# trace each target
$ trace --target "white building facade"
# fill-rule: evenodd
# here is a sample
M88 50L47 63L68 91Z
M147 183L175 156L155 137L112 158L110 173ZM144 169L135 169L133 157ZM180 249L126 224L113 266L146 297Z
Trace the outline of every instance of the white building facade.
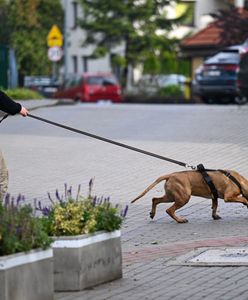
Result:
M109 54L104 57L97 59L92 59L91 56L94 50L94 46L83 46L83 43L85 35L83 30L77 25L77 20L83 16L83 12L81 6L77 1L73 0L61 0L61 3L64 9L65 13L64 41L64 61L65 61L63 73L64 75L68 75L73 73L94 72L112 72L111 63L111 54ZM123 46L119 49L115 49L113 54L118 52L118 54L123 53Z

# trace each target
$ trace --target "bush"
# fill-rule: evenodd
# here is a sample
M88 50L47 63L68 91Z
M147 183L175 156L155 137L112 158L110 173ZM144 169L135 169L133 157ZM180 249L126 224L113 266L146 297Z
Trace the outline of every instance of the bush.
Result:
M165 87L159 88L158 92L158 96L169 96L167 97L174 96L182 96L182 92L180 86L176 85L170 85Z
M0 256L11 254L19 252L28 251L32 249L41 248L45 249L49 247L53 240L49 237L44 228L42 222L40 218L35 217L32 207L29 205L21 205L25 199L19 195L16 201L8 195L6 195L4 202L0 201Z
M37 92L29 89L21 88L17 88L15 89L11 89L5 90L5 93L10 97L15 100L27 100L38 99L42 99L43 97Z
M72 197L71 188L69 190L65 184L65 192L62 197L59 193L57 189L56 194L56 200L53 200L49 193L49 198L51 202L51 206L42 206L40 202L36 205L36 209L42 212L43 216L42 218L43 225L46 229L47 233L52 236L66 236L93 233L101 230L112 231L120 229L123 220L127 213L128 205L124 210L120 210L119 204L114 207L110 202L110 198L100 198L91 196L91 190L93 181L91 179L89 186L89 193L87 197L82 197L80 194L80 185L78 188L78 192L75 198Z

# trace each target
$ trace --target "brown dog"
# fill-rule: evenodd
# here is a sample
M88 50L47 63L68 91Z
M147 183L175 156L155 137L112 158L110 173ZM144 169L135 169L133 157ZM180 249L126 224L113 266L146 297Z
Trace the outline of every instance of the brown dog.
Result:
M191 195L212 199L212 195L209 187L204 181L200 172L196 171L183 171L181 172L177 172L167 175L161 176L149 186L137 197L132 202L132 203L143 197L146 193L159 183L165 180L165 190L166 194L162 197L152 199L152 209L150 213L151 218L154 218L156 211L156 206L160 203L165 203L174 202L174 204L165 211L175 220L179 223L184 223L188 222L187 219L176 216L175 211L182 207L189 202ZM241 189L229 178L225 175L218 171L212 171L208 173L218 192L218 196L226 202L236 202L244 204L248 207L248 180L235 171L225 170L229 173L239 182ZM213 219L220 219L216 212L217 210L218 202L213 200L212 207L212 215Z

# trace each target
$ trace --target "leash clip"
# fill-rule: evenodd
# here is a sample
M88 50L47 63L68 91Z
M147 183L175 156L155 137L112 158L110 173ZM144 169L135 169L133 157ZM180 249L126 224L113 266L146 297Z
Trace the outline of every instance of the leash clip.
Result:
M186 169L190 169L189 168L193 170L196 170L197 168L197 167L190 165L186 163L185 166Z

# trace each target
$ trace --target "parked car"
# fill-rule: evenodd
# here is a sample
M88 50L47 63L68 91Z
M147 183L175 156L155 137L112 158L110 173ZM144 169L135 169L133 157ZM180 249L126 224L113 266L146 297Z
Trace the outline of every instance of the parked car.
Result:
M146 74L141 77L138 83L138 91L142 93L146 93L148 95L156 95L159 89L165 87L172 86L179 86L183 94L187 83L188 82L187 78L183 75L179 74L164 74L154 75Z
M240 50L240 58L239 67L237 71L237 89L240 96L241 102L241 104L246 103L248 100L248 39L247 39L242 46L242 47Z
M27 88L34 90L38 92L42 95L47 98L53 98L55 93L58 89L59 85L59 82L51 77L47 76L25 76L24 79L24 87Z
M118 82L116 78L113 74L109 73L85 73L81 75L75 74L70 76L66 79L64 83L55 94L55 98L71 99L75 101L90 102L96 102L100 100L108 100L114 102L122 102L122 92L121 87Z
M237 70L239 65L240 59L240 53L241 45L234 45L226 48L220 52L204 61L203 65L198 68L195 73L195 76L192 87L194 95L200 96L203 102L208 103L236 103L240 104L242 100L237 90Z

